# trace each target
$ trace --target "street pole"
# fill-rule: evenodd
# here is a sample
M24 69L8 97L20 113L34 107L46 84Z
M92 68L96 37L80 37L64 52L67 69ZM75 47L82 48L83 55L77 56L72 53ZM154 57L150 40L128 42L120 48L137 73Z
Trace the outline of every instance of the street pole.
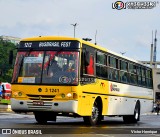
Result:
M75 24L71 24L74 28L74 39L75 37L75 31L76 27L78 24L76 22Z

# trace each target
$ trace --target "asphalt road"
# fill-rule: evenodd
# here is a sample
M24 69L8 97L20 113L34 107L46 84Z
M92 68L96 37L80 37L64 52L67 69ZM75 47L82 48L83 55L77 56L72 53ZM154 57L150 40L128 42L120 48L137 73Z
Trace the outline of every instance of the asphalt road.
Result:
M160 137L160 115L152 114L141 115L141 121L136 124L125 124L122 119L121 117L105 117L104 121L102 121L100 125L94 127L88 126L85 125L82 118L74 118L62 117L58 117L56 122L48 122L47 124L43 125L38 124L35 120L33 115L31 114L26 114L4 113L0 113L0 137L13 136L17 137L18 136L22 137L23 136L32 136L36 137L35 136L31 134L36 134L36 136L54 137L65 137L71 136L74 137L83 136L91 137L89 136L98 137L125 137L132 136L136 137L140 136L151 137L155 137L159 136ZM11 133L12 135L9 134Z

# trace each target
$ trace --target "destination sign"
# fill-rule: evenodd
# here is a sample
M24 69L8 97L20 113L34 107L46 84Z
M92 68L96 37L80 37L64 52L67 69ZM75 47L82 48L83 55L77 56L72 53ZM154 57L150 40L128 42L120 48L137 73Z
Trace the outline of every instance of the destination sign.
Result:
M45 49L46 48L80 48L80 43L77 41L21 41L19 47L20 48L26 49L29 48L27 49L31 48L33 49L36 48L36 49L39 48L37 49L41 48Z

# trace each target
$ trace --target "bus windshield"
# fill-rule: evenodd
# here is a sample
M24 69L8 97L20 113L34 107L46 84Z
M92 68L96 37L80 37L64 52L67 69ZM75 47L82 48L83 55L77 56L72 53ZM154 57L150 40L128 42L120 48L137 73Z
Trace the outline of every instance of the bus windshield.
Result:
M45 51L47 52L41 51L32 51L28 52L18 52L15 65L13 76L12 83L34 83L41 84L39 83L50 84L77 84L78 82L78 66L79 60L78 62L79 57L79 53L74 51Z

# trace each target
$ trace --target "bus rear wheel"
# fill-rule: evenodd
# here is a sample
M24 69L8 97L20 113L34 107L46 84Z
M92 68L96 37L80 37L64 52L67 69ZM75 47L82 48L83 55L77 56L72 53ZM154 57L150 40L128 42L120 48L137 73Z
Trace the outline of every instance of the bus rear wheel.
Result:
M100 110L100 106L98 106L97 102L94 102L92 109L92 113L91 116L84 116L83 118L85 123L93 126L98 124L98 122L99 124L102 118L101 111Z
M125 123L137 123L140 119L140 102L137 102L134 110L134 115L131 115L123 116L123 119Z

